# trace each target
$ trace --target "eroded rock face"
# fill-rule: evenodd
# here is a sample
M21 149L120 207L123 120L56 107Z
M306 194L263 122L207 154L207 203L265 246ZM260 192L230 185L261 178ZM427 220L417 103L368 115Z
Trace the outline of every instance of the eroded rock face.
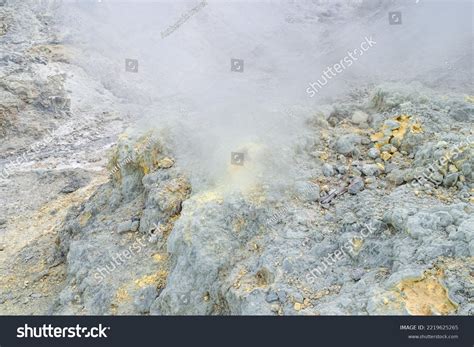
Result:
M472 203L461 192L472 187L471 178L463 174L462 185L413 186L410 182L415 178L409 172L442 155L425 142L435 124L422 117L387 115L380 134L364 125L348 153L340 154L335 141L316 141L298 154L303 161L310 157L318 164L308 177L284 185L255 180L243 190L232 184L233 176L194 193L164 141L151 134L135 138L124 137L112 152L110 164L111 181L99 189L95 195L67 218L59 247L68 262L68 283L54 312L182 314L435 314L471 313L469 271L472 264ZM131 259L112 266L111 258L140 240L140 235L147 235L147 241ZM318 129L335 140L347 132L346 128ZM426 295L428 286L436 291L423 307L417 300L416 292ZM246 166L228 171L230 175L248 175ZM458 155L467 169L470 158L462 155L470 146L464 146ZM411 137L417 137L416 146L403 150ZM390 158L372 154L374 147L379 153L390 152Z
M105 314L135 312L144 314L149 312L151 304L165 286L168 275L168 257L163 247L175 222L181 213L181 205L190 193L190 187L185 176L175 167L173 160L150 133L146 138L149 142L146 147L142 148L144 138L124 139L113 152L110 164L110 181L99 188L94 196L77 208L71 210L59 235L57 254L57 260L64 259L68 264L67 284L53 307L53 313L70 313Z

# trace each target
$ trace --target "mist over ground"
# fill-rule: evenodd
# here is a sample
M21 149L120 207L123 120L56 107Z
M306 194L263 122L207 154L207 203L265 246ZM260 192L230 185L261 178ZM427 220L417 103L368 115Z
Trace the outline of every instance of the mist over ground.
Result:
M274 172L290 174L293 159L287 149L295 144L306 128L304 120L319 106L332 99L369 86L392 81L405 83L420 82L444 91L472 89L472 4L468 1L336 1L105 1L99 2L89 1L63 5L65 39L74 47L87 53L81 57L80 65L97 78L114 94L137 106L136 112L142 120L136 128L161 127L165 124L173 129L176 154L188 169L207 177L220 177L226 169L230 153L253 142L265 147L265 157L259 159L262 165ZM324 79L323 72L345 58L353 62L339 73L329 74L326 84L315 93L311 91L310 84ZM125 72L124 62L127 58L139 60L138 73ZM403 15L401 25L389 25L389 11L400 11ZM374 43L361 55L353 53L353 59L347 55L368 39ZM231 71L231 58L244 60L243 73Z

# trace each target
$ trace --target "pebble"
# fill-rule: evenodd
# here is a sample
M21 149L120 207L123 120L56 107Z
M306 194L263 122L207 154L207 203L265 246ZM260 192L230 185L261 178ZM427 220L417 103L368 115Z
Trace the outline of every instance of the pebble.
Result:
M404 171L403 171L399 169L393 169L387 176L388 181L398 186L402 184L403 184L404 180Z
M335 148L337 152L341 154L346 155L350 154L354 149L354 142L356 142L356 136L352 135L346 135L339 137L337 141L336 140Z
M277 293L273 292L275 291L270 291L265 298L265 301L271 303L269 302L273 302L278 301L278 297Z
M384 124L388 129L393 130L398 129L400 127L400 123L397 121L390 119L389 119L385 121Z
M375 159L379 157L380 155L380 150L374 147L370 149L369 148L368 155L369 157L373 159Z
M132 230L132 222L130 221L126 221L121 223L120 223L117 228L117 232L120 234L122 234Z
M459 177L459 173L455 172L456 173L451 173L446 176L443 181L443 184L448 187L455 185Z
M298 292L297 292L292 295L295 302L303 304L302 303L304 302L304 298L303 295Z
M362 167L362 173L367 176L377 176L380 174L380 170L378 166L375 164L368 164L363 166Z
M331 177L334 176L335 172L333 166L331 164L327 164L327 163L323 165L322 169L323 175L327 177Z
M362 111L355 111L352 115L351 121L355 124L358 124L367 123L369 115Z
M130 231L131 230L132 232L136 232L138 230L140 223L139 221L133 221L131 225Z
M360 178L355 178L351 183L348 188L348 191L349 193L354 195L361 191L364 187L364 181Z

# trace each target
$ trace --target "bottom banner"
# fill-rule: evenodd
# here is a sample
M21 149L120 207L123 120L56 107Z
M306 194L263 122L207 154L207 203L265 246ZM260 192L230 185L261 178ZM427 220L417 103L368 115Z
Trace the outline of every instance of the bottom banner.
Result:
M143 316L0 316L0 347L23 346L156 346L168 344L174 346L193 344L199 345L234 346L270 345L297 346L304 343L313 346L377 346L390 347L427 346L470 347L474 346L474 326L472 317L462 316L437 317L375 316L367 317L349 316L285 317L255 317L245 316L217 317L201 316L183 317Z

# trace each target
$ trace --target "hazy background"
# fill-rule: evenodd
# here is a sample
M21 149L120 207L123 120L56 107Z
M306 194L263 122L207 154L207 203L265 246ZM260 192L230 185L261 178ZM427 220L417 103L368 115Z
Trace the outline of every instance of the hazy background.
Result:
M310 116L316 107L326 102L328 97L339 97L354 89L389 81L419 81L436 89L472 94L473 55L472 30L473 7L470 1L455 0L437 1L432 0L386 1L373 0L341 1L334 0L292 1L207 1L205 6L165 37L160 35L203 1L86 1L64 2L60 9L63 26L63 39L77 49L76 62L102 82L105 87L124 100L123 107L132 107L141 120L135 126L140 129L152 126L168 127L175 141L173 145L182 164L205 181L219 179L229 168L230 152L238 151L252 143L258 144L259 151L250 150L248 159L259 162L257 172L263 175L292 173L292 151L288 149L305 133L304 119ZM359 49L366 36L378 42L349 67L335 77L312 99L306 91L310 83L319 79L325 69L344 58L349 50ZM244 59L244 73L231 72L230 58ZM389 25L388 15L390 11L402 11L402 25ZM125 71L125 58L138 59L139 66L137 74Z

